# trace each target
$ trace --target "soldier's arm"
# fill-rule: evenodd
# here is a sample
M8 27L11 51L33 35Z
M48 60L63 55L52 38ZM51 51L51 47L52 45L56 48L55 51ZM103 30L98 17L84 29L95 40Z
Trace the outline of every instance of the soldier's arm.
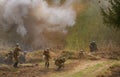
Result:
M23 51L19 46L18 50L21 52L23 52Z
M43 52L43 55L45 55L45 52Z

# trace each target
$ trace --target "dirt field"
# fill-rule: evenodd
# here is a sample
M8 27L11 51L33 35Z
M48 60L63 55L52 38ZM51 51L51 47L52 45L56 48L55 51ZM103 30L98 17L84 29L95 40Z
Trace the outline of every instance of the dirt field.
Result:
M81 61L77 60L68 60L65 64L65 68L58 71L56 70L56 66L55 66L53 61L51 61L51 64L49 69L45 69L44 67L44 63L42 62L35 64L30 64L32 63L26 64L21 64L20 63L19 68L13 68L12 66L4 65L2 64L0 67L0 77L96 77L101 71L102 73L104 69L108 69L111 65L118 64L120 63L120 61L104 60L98 60L94 61L90 60L86 60L82 61L81 59Z
M114 65L110 67L109 67L106 72L104 72L103 74L96 76L99 77L120 77L120 65Z

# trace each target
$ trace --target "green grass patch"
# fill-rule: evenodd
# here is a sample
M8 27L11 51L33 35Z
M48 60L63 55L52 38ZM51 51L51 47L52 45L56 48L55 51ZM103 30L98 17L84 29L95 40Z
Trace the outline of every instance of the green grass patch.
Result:
M93 72L94 72L94 71L103 66L104 62L103 64L99 63L95 65L87 68L83 70L81 70L81 71L76 73L69 77L88 77L86 76L92 77L94 76L90 76L88 75Z

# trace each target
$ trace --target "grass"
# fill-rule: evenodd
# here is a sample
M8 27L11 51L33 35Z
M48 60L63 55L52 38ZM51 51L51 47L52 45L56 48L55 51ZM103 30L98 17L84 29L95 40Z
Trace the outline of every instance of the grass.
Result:
M107 77L109 76L106 76L112 74L112 73L112 71L110 71L116 67L119 67L120 65L120 61L115 61L110 67L104 70L97 75L97 77L104 77L102 76ZM116 69L116 72L113 72L114 73L116 73L120 70L117 71ZM114 77L113 75L112 77ZM115 75L116 74L114 74L114 75Z
M103 22L101 13L100 8L98 5L96 0L92 0L92 1L93 2L89 1L89 4L84 6L87 7L83 9L85 10L81 10L83 11L79 13L77 19L76 18L76 23L73 27L69 28L68 35L66 41L67 42L66 47L67 48L75 50L86 49L84 50L88 51L89 46L88 46L91 41L95 40L97 43L99 47L104 47L104 48L108 46L111 42L113 45L117 43L118 44L120 45L120 41L118 39L120 38L119 34L120 36L120 31L116 31L113 29L111 29L105 25L104 24Z
M78 72L71 76L69 77L88 77L87 75L88 75L93 72L99 68L103 66L103 64L97 64L91 67L85 68L87 69L82 70L79 72ZM94 77L92 76L88 76L90 77Z
M103 62L103 63L99 63L95 65L87 68L86 69L82 70L72 75L72 76L69 77L96 77L98 74L101 74L108 70L107 69L108 67L104 67L105 66L108 65L108 66L111 65L111 66L118 65L120 64L120 62L117 61L112 61L113 62L109 61L109 62ZM100 68L102 68L100 71L97 72L97 70L99 70ZM103 67L104 67L104 68Z
M75 61L73 62L73 60L69 60L65 63L66 67L65 65L65 70L60 71L56 71L52 70L55 69L55 66L51 66L51 69L49 69L53 71L48 71L48 74L46 75L50 75L46 77L63 77L61 76L66 77L95 77L99 74L101 74L105 72L106 70L107 72L107 68L111 66L116 66L120 64L120 61L118 60L110 60L102 61L104 60L96 61L95 62L90 60L86 61L88 64L86 66L88 67L84 67L83 63L82 65L81 63L81 67L77 68L77 66L75 66L76 64L75 63L78 63ZM0 72L10 72L16 74L17 73L18 74L23 70L24 72L24 69L23 68L17 69L10 67L10 68L7 66L2 65L7 69L9 70L7 71L8 70L2 71ZM40 65L39 69L41 66L43 66L40 70L41 70L45 69L43 68L44 66L44 62L38 62L40 63L36 63ZM27 69L31 69L34 70L35 68L26 68L27 71L25 72L29 72L29 70ZM78 71L74 72L74 66L75 68L76 70L76 67ZM50 61L52 65L54 64L52 63L54 62ZM28 63L28 67L30 65L31 67L31 63L29 65ZM83 65L83 69L81 69L82 67ZM72 65L70 65L69 67L69 63L70 64ZM92 63L93 64L90 63L91 61ZM27 65L26 63L25 65ZM74 64L72 64L71 63L72 63ZM40 74L40 71L39 72ZM34 73L35 75L35 72Z

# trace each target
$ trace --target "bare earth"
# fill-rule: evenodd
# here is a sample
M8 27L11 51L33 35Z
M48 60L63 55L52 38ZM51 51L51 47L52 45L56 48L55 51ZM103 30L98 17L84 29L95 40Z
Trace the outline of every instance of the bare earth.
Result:
M44 64L43 63L33 64L22 64L18 67L20 68L14 68L11 66L5 65L1 65L0 68L0 77L74 77L74 74L75 76L78 72L78 74L82 72L82 74L78 77L88 77L95 76L104 69L109 67L111 64L115 63L114 61L100 60L93 61L89 60L84 61L74 60L68 60L65 65L65 68L58 71L56 69L56 65L55 67L54 62L51 61L51 65L49 69L45 69L44 66Z

